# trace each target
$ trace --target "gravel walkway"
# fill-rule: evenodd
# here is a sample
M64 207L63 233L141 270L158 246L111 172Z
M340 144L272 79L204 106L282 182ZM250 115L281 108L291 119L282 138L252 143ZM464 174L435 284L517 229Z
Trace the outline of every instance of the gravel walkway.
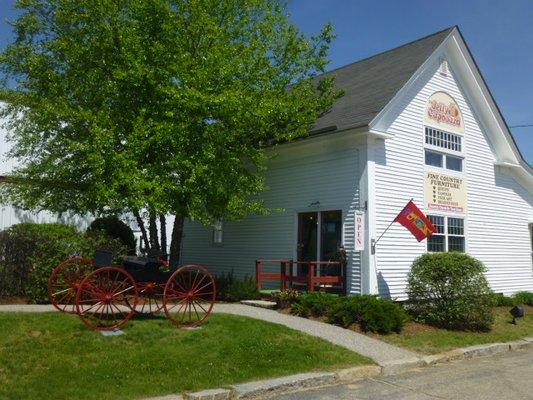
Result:
M380 365L401 361L412 361L420 358L419 354L409 351L340 327L295 316L278 313L277 311L237 304L216 304L214 312L231 314L249 317L283 325L285 326L322 339L343 347L372 359ZM47 312L56 310L50 305L0 305L0 312Z

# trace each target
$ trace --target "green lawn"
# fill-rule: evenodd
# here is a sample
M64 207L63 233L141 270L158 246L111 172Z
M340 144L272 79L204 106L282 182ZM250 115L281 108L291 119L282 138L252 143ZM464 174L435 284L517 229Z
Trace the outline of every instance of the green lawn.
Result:
M324 370L371 363L368 359L339 347L282 326L243 317L220 314L214 314L200 330L176 329L164 318L135 320L126 325L124 336L106 337L85 327L76 316L53 313L32 314L28 313L0 313L0 399L107 399L130 399L217 387L228 384L313 370Z
M517 325L510 324L511 318L509 311L510 307L495 308L495 323L491 331L483 333L454 331L434 328L419 324L409 323L400 334L380 335L376 337L389 343L408 348L421 353L430 354L435 354L461 347L465 347L473 345L500 342L506 342L520 339L520 338L533 336L533 307L526 307L526 317L519 319Z

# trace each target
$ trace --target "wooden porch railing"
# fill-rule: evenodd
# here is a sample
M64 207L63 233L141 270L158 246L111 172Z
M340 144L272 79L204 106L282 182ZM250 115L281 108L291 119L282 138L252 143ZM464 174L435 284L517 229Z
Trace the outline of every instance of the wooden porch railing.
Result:
M264 281L278 281L280 290L284 290L288 287L292 288L294 283L299 283L307 286L308 292L314 292L316 287L321 286L323 290L325 285L338 286L344 294L346 288L345 279L345 264L337 261L304 261L257 259L256 262L256 281L257 289L262 290ZM320 268L324 266L339 266L339 275L321 275ZM307 265L308 269L307 274L303 275L293 274L293 265ZM279 264L279 272L265 272L264 269L265 264Z

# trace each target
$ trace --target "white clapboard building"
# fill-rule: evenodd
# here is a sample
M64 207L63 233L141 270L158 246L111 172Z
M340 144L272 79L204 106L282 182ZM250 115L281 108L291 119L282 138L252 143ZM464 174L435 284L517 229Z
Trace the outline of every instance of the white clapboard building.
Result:
M187 220L182 245L182 263L203 263L216 273L233 271L237 275L255 275L256 259L307 261L330 261L342 246L347 254L345 281L346 291L353 294L374 293L397 299L405 299L406 277L413 259L428 251L464 251L480 259L487 267L486 275L493 289L508 294L523 290L533 291L532 240L533 208L533 170L523 158L458 28L453 27L413 42L329 72L346 92L328 113L319 119L306 139L276 147L266 175L268 189L262 195L266 205L274 211L267 216L250 216L240 221L221 221L214 229ZM409 231L395 223L378 242L373 253L372 244L411 198L432 221L439 231L427 240L418 243ZM305 264L293 263L291 273L306 275ZM281 268L276 262L267 265L271 272Z

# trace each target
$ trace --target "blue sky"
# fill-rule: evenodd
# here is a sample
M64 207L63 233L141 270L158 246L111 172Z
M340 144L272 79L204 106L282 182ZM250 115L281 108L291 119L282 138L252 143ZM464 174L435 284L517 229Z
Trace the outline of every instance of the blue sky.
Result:
M533 0L448 0L444 1L418 0L375 0L371 1L349 0L292 0L289 5L292 21L306 33L316 33L325 22L332 22L338 35L331 49L329 69L340 66L394 47L453 25L459 26L509 126L533 124ZM529 163L533 164L533 127L513 128L512 131L522 153ZM5 21L13 17L12 0L0 0L0 48L4 47L12 38L11 30Z

